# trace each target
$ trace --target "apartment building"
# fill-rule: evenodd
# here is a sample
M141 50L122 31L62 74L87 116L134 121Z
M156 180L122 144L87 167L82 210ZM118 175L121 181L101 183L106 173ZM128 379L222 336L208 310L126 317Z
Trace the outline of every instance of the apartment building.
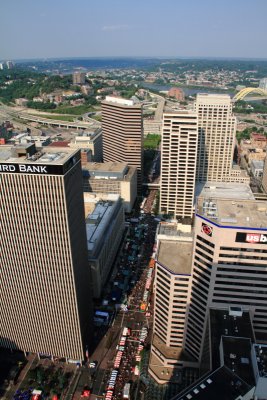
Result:
M169 214L181 219L192 219L193 214L194 196L196 173L198 134L197 123L197 116L195 112L184 110L173 113L164 113L163 118L163 124L161 150L161 160L160 207L161 213Z
M43 353L80 362L84 359L85 349L90 346L90 335L92 328L91 278L88 267L82 186L82 176L79 150L47 147L37 152L34 144L11 146L1 146L0 151L1 233L1 249L0 268L1 272L0 293L1 310L0 317L0 346L32 353Z

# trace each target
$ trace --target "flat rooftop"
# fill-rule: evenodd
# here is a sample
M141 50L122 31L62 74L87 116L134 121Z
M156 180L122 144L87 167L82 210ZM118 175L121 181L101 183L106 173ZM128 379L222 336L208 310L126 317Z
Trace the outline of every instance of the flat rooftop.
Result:
M88 176L92 179L113 179L127 181L131 180L133 176L136 171L136 168L128 166L128 163L111 162L101 163L94 163L96 162L90 163L88 162L82 166L83 173L84 177Z
M209 198L227 199L240 200L254 200L254 196L249 185L248 184L240 183L216 182L208 182L204 183L196 183L196 197Z
M197 204L196 213L221 226L233 226L249 228L267 228L267 203L260 200L240 200L236 201L215 199L204 199L199 198Z
M191 263L193 246L193 242L174 241L170 241L166 240L162 241L160 239L159 243L157 261L165 267L171 272L177 274L182 274L191 275Z
M88 162L82 166L83 174L84 177L90 177L90 179L113 179L126 181L130 181L136 172L136 167L131 167L126 163L113 162L99 163L94 163L96 162L90 163Z
M267 345L254 344L254 356L256 360L257 371L260 377L264 377L267 378Z
M91 203L89 205L93 211L89 213L86 219L87 248L89 253L89 257L95 257L105 233L108 229L111 223L112 218L113 218L116 206L119 200L120 196L115 194L108 194L102 198L90 193L84 193L85 209L87 208L87 203Z
M253 164L253 166L257 169L263 169L264 167L264 161L258 160L251 160L251 164Z
M117 172L124 173L126 170L127 172L128 165L127 163L115 162L108 162L102 163L88 162L82 167L88 169L89 171L104 172Z
M227 367L223 366L210 374L203 379L199 381L181 394L179 394L170 400L237 400L240 396L244 396L250 391L252 387L242 380L239 376L234 373L229 369Z
M74 138L74 140L78 140L94 138L97 134L101 133L101 128L94 128L96 129L89 131L90 130L86 130L82 132L77 134Z
M155 333L152 341L152 345L160 351L165 358L176 360L185 361L189 361L193 362L196 360L189 355L189 354L184 351L182 347L175 347L167 346Z
M141 105L137 103L132 99L125 99L121 97L111 96L106 96L105 100L101 103L106 103L106 104L110 103L114 103L118 105L134 107L141 108Z
M158 236L162 235L172 237L182 238L185 237L192 241L193 239L193 237L191 231L189 232L182 230L180 230L178 225L177 223L165 222L161 222L158 227Z
M250 385L254 386L255 384L254 372L253 369L251 356L252 344L250 339L244 338L230 337L222 336L221 341L222 348L223 350L222 361L226 367L227 367L239 376L243 380Z
M225 94L205 93L197 93L197 95L196 100L199 101L210 102L208 101L213 102L217 100L218 101L224 101L229 100L231 99L229 94Z
M194 117L197 118L197 113L193 110L181 109L179 110L180 109L173 111L164 111L163 116L163 118L168 118L169 116L172 117L176 115L183 116L183 115L188 116Z
M251 351L252 343L255 341L254 334L249 312L248 311L244 311L239 307L231 307L227 310L210 309L210 331L211 351L212 369L214 370L224 363L228 368L232 370L246 382L252 385L254 384L254 376L251 357ZM222 346L223 352L223 361L221 358L220 347Z
M37 151L34 144L30 143L31 144L24 144L9 146L4 145L0 146L0 162L7 164L40 164L63 165L70 158L77 153L77 150L72 149L64 147L65 148L47 147L43 147Z

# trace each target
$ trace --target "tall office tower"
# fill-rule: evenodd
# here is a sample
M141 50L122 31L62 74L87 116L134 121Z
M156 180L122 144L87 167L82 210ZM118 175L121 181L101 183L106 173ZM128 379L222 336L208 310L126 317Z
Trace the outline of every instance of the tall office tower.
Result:
M0 346L35 353L43 353L74 360L83 360L86 344L90 346L89 337L91 305L91 285L88 262L82 186L82 177L79 151L70 149L46 148L37 153L34 144L13 146L0 146L0 193L1 209L0 214L1 248L0 269L1 273L0 290Z
M177 218L192 218L193 210L194 195L196 171L198 130L197 129L197 116L195 112L183 110L173 113L167 113L163 115L163 123L161 153L161 179L160 202L160 209L162 213L171 214Z
M198 154L196 174L196 180L201 182L212 181L220 182L225 180L225 178L230 176L233 160L234 146L236 126L236 119L232 113L232 105L230 96L223 94L198 94L196 100L195 107L198 117Z
M158 229L157 242L157 251L156 270L154 284L154 309L153 332L149 365L149 373L159 384L163 384L169 381L179 383L180 375L180 371L183 366L190 366L194 365L194 359L181 350L184 343L185 324L191 286L191 266L193 242L191 228L178 223L161 223ZM188 230L184 232L178 229L182 227Z
M197 200L195 220L195 232L192 269L192 286L189 311L186 330L185 350L199 361L205 351L205 339L209 334L209 327L207 323L209 308L227 308L232 307L236 309L247 310L251 313L253 326L257 340L267 340L267 268L266 264L267 256L267 207L265 202L255 200L249 186L242 184L213 183L205 186Z
M103 161L106 162L110 161L125 162L130 166L137 168L137 183L139 193L141 193L143 168L143 137L142 114L142 106L139 104L134 104L133 100L127 100L110 96L107 96L105 101L102 102L102 128L103 150Z

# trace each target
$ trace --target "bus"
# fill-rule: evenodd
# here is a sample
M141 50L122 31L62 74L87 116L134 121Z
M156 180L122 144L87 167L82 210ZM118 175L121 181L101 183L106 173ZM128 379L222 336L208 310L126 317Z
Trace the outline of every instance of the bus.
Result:
M130 383L126 383L124 386L123 391L123 399L130 399L130 389L131 385Z
M108 312L98 311L99 310L95 311L95 314L94 319L99 320L100 318L103 322L103 325L107 325L109 321L109 314Z

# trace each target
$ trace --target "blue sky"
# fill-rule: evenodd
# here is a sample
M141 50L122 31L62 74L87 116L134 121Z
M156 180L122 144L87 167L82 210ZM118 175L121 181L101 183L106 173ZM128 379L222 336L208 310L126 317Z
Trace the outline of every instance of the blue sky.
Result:
M136 56L148 57L152 56L197 57L222 57L267 58L267 0L133 0L6 0L0 0L0 59L79 57Z

